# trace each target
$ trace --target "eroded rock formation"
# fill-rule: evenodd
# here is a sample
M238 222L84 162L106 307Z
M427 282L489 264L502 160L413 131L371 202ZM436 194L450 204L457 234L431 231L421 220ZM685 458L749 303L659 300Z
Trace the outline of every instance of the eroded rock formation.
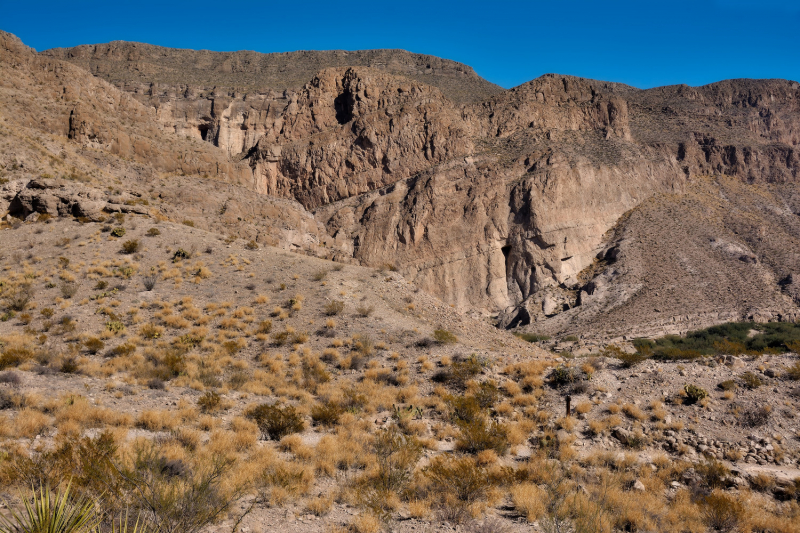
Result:
M798 212L786 200L794 197L800 164L800 83L782 80L732 80L703 87L672 86L648 90L566 76L548 75L501 93L477 82L474 73L445 62L427 72L415 56L395 55L397 62L348 61L338 54L313 56L314 76L301 88L293 77L302 69L287 71L285 84L268 67L275 58L157 49L123 42L29 55L47 72L68 68L54 57L84 65L122 90L96 80L79 82L92 87L58 88L71 105L68 119L53 126L85 145L152 162L159 168L216 176L263 194L300 202L327 234L312 239L324 245L326 256L376 266L390 262L425 290L462 309L499 310L501 326L521 326L532 322L561 332L631 304L641 293L662 302L668 275L641 267L648 260L670 263L678 251L651 241L644 222L664 216L654 205L684 205L680 199L697 198L700 182L740 212ZM655 226L690 232L698 238L680 265L689 272L706 257L741 249L736 265L717 263L727 276L756 276L763 289L763 309L745 299L727 298L729 286L714 282L705 287L697 316L743 316L754 313L783 320L794 315L798 303L792 295L797 270L796 257L777 252L800 235L788 222L776 245L758 247L746 241L761 229L745 226L746 217L725 218L716 232L699 231L701 208L677 208ZM133 123L153 123L134 134L93 116L99 105ZM732 180L766 201L755 206L739 188L735 200L714 176ZM147 138L193 138L186 148L164 152ZM162 53L166 64L187 65L184 77L154 60L155 52ZM472 88L468 99L456 90L459 81ZM640 322L658 323L639 310ZM702 283L693 273L684 283Z

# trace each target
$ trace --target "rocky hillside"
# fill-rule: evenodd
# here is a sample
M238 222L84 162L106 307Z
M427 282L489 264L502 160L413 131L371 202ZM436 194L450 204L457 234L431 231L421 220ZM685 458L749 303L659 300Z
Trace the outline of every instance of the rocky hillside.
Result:
M182 172L220 178L265 195L299 202L318 226L310 237L298 237L309 228L296 230L293 239L324 245L310 248L315 255L367 265L392 264L419 287L460 309L496 314L500 326L602 337L649 332L678 331L727 319L787 320L799 311L793 287L798 258L787 252L797 240L796 178L800 167L800 84L783 80L732 80L697 88L680 86L641 90L623 85L549 74L510 90L498 92L465 67L442 60L430 61L406 52L302 53L282 64L285 54L224 53L177 51L126 42L26 54L27 61L88 67L97 77L85 80L114 94L107 112L113 118L113 105L129 106L144 118L123 129L102 127L93 115L86 121L82 104L49 130L66 132L86 148L98 143L111 153L146 159L149 165L169 170L170 164L132 142L130 151L121 150L128 132L178 143L193 139L189 162L213 153L215 172L185 166L185 156L178 156ZM455 93L455 87L476 87L468 98ZM611 328L602 319L611 313L619 318ZM111 80L118 90L96 78Z

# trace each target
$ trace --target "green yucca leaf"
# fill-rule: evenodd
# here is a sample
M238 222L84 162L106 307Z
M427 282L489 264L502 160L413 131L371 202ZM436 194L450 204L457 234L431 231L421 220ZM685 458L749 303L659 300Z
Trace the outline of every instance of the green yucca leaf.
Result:
M64 491L53 495L48 487L40 487L39 492L34 489L31 500L24 500L24 512L17 512L9 507L9 517L0 515L0 533L84 533L95 529L99 523L100 517L96 511L94 502L84 498L73 501L69 498L70 485Z
M132 527L129 527L128 511L127 510L123 516L121 513L118 520L112 520L111 525L111 533L150 533L151 531L146 522L147 521L142 520L140 514L137 518L136 521ZM96 533L100 533L100 530L98 526Z

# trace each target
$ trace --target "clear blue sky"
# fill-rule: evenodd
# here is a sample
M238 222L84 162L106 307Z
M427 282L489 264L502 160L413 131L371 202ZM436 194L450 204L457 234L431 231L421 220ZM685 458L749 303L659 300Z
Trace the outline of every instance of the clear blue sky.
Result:
M800 80L800 0L589 1L517 1L499 0L448 2L409 0L348 2L307 0L209 2L94 0L62 1L0 0L0 29L17 34L24 42L38 50L119 40L137 41L172 47L227 51L245 49L267 52L319 49L346 49L397 48L449 58L471 65L480 75L504 87L512 87L549 72L620 82L643 88L680 83L700 85L728 78L784 78Z

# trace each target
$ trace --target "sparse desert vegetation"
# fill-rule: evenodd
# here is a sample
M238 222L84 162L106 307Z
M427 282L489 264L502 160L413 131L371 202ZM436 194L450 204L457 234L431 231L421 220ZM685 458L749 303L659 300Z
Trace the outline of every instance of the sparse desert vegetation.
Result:
M798 399L759 407L742 401L778 383L792 384L792 355L740 355L746 368L732 369L702 355L689 361L643 357L629 365L621 349L597 357L571 358L548 353L481 322L469 323L436 300L417 294L397 273L372 277L368 268L337 269L318 259L233 243L227 256L202 260L157 246L164 233L147 235L149 225L126 216L126 235L159 251L145 256L106 254L120 244L94 239L101 228L67 219L40 223L46 229L67 228L89 244L36 263L37 277L23 275L28 263L16 264L10 249L1 258L4 313L38 310L22 322L16 316L0 323L0 399L3 449L7 454L0 476L22 498L31 486L58 489L80 508L113 486L113 496L101 499L106 521L132 513L151 527L174 531L200 531L212 524L291 516L332 520L353 531L405 523L481 525L496 520L504 527L526 523L540 529L595 526L600 530L702 531L723 528L792 528L798 516L795 481L751 468L770 463L792 471L799 459L795 434L777 437ZM182 246L199 248L217 237L180 224L161 223L171 236L183 232ZM662 396L636 385L612 389L608 384L633 372L661 382ZM46 284L66 268L75 288L70 297ZM767 430L764 440L740 439L726 427ZM728 377L681 378L686 364ZM719 416L715 436L706 436L698 417ZM36 223L10 230L35 240ZM735 389L746 396L727 401L722 395ZM565 396L572 397L572 415L564 416ZM414 293L415 314L409 315L405 303ZM200 267L211 273L189 284ZM424 318L436 316L435 328Z

